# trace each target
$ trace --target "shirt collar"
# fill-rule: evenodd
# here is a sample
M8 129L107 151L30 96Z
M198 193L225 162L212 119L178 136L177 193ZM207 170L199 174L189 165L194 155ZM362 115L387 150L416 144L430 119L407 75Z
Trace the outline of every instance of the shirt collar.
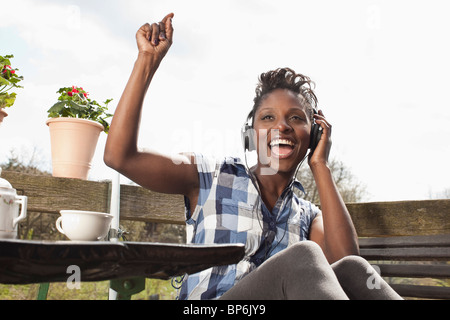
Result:
M304 194L306 194L306 193L303 186L302 185L297 179L294 179L292 183L294 186L295 187L299 190Z

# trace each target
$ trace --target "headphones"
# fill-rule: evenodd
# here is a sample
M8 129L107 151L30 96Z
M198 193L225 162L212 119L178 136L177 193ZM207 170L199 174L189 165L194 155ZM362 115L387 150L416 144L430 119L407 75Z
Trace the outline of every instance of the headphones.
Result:
M248 116L246 121L241 130L241 137L244 149L244 151L252 151L256 150L256 144L255 131L250 123L253 116L252 111ZM321 127L313 120L310 136L310 143L309 147L310 151L310 154L312 154L317 146L321 138L322 132ZM313 108L314 114L317 114L317 110Z

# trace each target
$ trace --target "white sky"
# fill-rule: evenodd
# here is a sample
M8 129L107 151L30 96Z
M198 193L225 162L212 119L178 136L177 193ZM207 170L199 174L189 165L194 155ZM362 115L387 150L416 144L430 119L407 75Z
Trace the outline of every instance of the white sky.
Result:
M301 1L297 0L258 1L238 0L231 1L73 0L24 0L8 1L0 0L2 7L8 8L0 20L0 55L14 54L13 65L25 79L14 106L7 110L9 114L0 128L0 163L6 161L12 147L26 159L36 150L36 159L43 168L51 169L49 133L45 123L48 108L56 102L58 88L65 86L83 86L97 102L113 98L109 111L114 111L130 73L137 54L134 35L138 28L146 22L159 21L167 13L174 12L174 44L157 72L146 99L140 133L140 146L166 152L196 151L219 156L230 155L241 156L240 129L251 106L258 74L275 68L287 66L315 80L319 104L333 127L333 142L332 155L345 163L370 192L368 201L428 199L429 195L450 187L449 159L450 115L448 93L450 85L449 1L445 0L414 1L348 0ZM104 165L102 158L106 136L102 132L89 178L94 180L111 179L115 173Z

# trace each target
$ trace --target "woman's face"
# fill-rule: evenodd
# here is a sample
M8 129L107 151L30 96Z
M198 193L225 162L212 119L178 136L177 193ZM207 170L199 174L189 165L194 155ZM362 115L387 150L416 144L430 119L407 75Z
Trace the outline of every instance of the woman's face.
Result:
M304 158L309 147L311 124L303 99L291 91L286 89L276 89L265 97L255 114L254 123L257 138L258 164L262 167L271 168L266 174L275 174L279 172L290 172L296 169L300 161Z

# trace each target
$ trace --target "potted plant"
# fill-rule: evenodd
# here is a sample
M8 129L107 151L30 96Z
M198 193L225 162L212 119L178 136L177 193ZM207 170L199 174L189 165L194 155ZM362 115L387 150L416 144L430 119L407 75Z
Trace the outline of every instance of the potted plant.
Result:
M4 109L10 107L14 104L16 97L16 92L8 92L14 88L24 88L17 84L24 78L17 74L18 69L11 68L11 64L10 59L14 57L13 55L7 55L3 56L0 56L0 123L2 122L4 117L9 116Z
M109 104L113 99L106 100L102 106L94 100L91 100L87 91L80 87L73 86L60 88L57 92L59 94L58 101L47 111L49 118L46 123L49 127L50 132L52 156L52 175L56 177L78 178L86 180L91 166L91 162L94 155L99 136L102 131L108 133L109 127L109 123L105 120L113 115L106 112Z

